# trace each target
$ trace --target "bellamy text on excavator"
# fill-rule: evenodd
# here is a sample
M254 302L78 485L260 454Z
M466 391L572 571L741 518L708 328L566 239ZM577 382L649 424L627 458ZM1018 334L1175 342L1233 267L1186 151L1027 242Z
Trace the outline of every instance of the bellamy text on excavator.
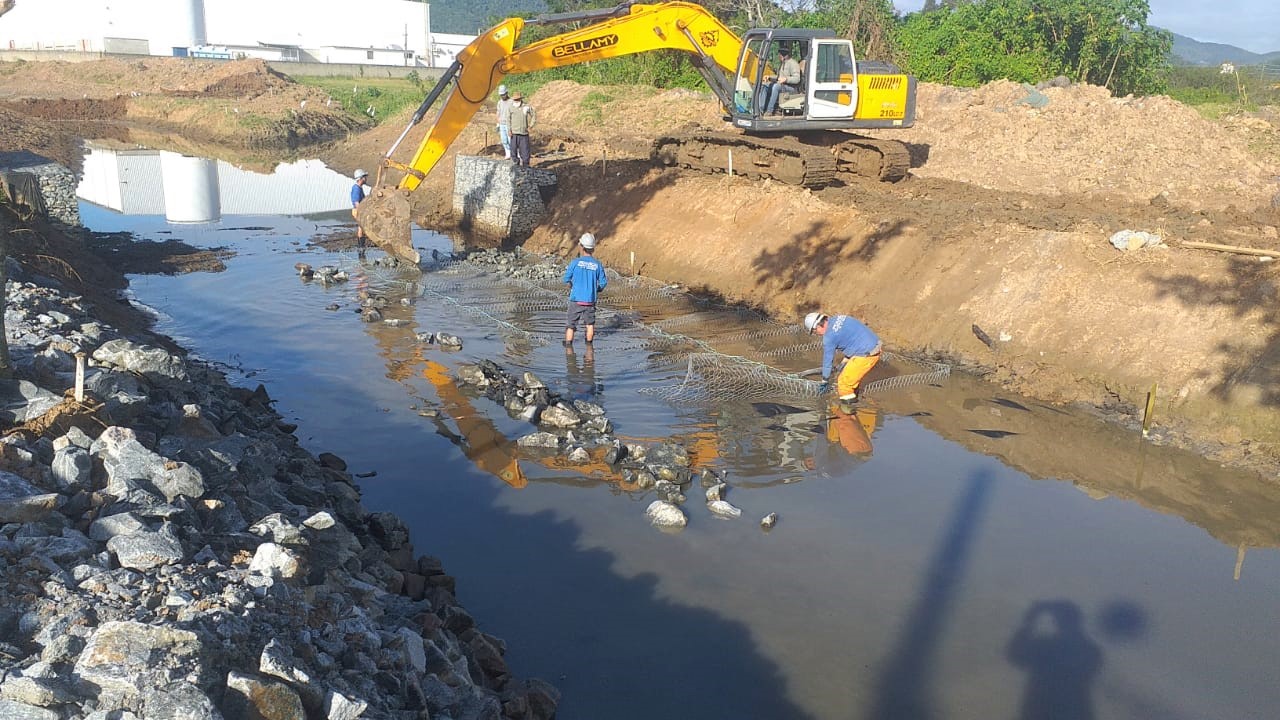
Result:
M888 63L855 61L851 42L825 30L781 28L751 29L741 39L704 7L683 1L651 4L623 4L612 8L542 16L532 20L508 18L481 34L461 52L414 113L411 120L384 157L373 193L360 207L360 225L377 244L398 257L416 263L420 259L411 244L408 196L424 179L506 76L656 50L676 50L689 53L736 131L701 132L658 137L651 152L655 162L709 172L729 172L807 187L823 187L845 172L892 181L906 176L911 158L903 143L853 135L845 130L911 127L915 113L915 79ZM770 80L776 79L782 50L799 60L802 78L781 95L777 114L766 114ZM446 90L451 90L408 164L391 159L399 146ZM582 25L518 49L514 48L525 25ZM382 177L387 169L404 174L396 183Z

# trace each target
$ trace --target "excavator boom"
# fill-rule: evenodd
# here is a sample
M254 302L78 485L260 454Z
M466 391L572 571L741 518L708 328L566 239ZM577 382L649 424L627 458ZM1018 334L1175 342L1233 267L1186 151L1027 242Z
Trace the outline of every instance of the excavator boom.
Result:
M418 255L412 246L409 195L427 176L506 75L529 72L662 49L678 49L695 54L701 71L724 105L729 103L730 89L725 73L732 73L742 45L736 35L703 7L691 3L673 2L652 5L626 4L609 9L546 16L529 21L510 17L486 31L461 51L424 100L392 147L386 152L374 191L359 209L359 223L376 244L402 259L418 263ZM408 164L397 163L391 158L412 129L423 120L433 104L450 89L443 106ZM560 34L520 49L514 48L526 24L564 24L589 21L587 26ZM387 167L403 173L394 186L385 183L383 175Z
M384 156L372 197L360 205L359 221L366 234L390 253L416 263L419 257L412 246L409 195L423 181L506 76L659 50L687 52L733 124L749 134L774 136L743 140L740 136L717 132L659 138L653 150L654 161L712 172L734 167L734 152L738 152L740 173L815 188L828 183L841 171L893 181L905 176L911 159L902 143L823 131L910 126L914 119L915 80L885 63L856 67L851 43L829 31L794 29L749 30L744 41L703 6L682 1L650 4L625 3L612 8L548 15L530 20L509 17L483 33L461 51L417 109L405 129ZM778 105L783 117L764 117L764 87L773 71L766 58L794 46L813 51L805 73L806 92L793 92L787 104ZM408 164L392 160L399 146L442 96L444 102ZM574 24L583 25L516 49L525 26ZM383 179L387 169L401 173L398 180Z

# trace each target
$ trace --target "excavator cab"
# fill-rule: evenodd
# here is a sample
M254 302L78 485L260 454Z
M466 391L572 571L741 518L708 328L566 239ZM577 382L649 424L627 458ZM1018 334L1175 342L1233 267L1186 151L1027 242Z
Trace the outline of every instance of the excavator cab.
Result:
M854 117L858 106L857 71L851 42L825 30L775 29L754 29L745 35L732 87L734 91L732 107L728 108L731 121L737 126L752 131L786 131L800 129L845 128ZM801 72L799 85L782 85L777 104L777 114L769 114L771 84L781 69L784 50L799 63Z

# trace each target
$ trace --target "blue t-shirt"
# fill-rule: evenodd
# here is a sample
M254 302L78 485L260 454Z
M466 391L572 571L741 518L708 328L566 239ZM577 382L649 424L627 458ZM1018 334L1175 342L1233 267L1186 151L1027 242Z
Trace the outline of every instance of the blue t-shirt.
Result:
M873 352L881 344L878 336L863 323L852 317L845 315L836 315L829 318L823 338L824 353L823 360L823 379L828 380L835 352L839 349L846 357L865 356Z
M350 197L353 208L357 206L365 197L365 187L357 183L352 186L350 193Z
M603 265L592 256L581 256L572 261L568 266L563 276L563 282L571 284L571 288L569 300L573 302L595 304L598 292L607 286L607 278Z

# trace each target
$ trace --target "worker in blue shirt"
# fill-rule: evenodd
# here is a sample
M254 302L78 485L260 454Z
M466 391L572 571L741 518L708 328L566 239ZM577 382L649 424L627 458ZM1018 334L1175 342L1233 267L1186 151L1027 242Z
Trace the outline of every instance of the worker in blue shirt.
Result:
M848 315L829 316L820 312L811 312L804 318L804 326L810 333L822 336L824 349L820 393L825 394L830 388L829 380L836 351L840 351L845 358L837 379L837 393L840 401L849 406L858 399L858 390L862 379L878 362L881 356L882 346L878 336L863 323Z
M584 233L579 240L582 254L568 265L563 276L563 281L570 286L570 290L565 337L563 343L566 348L571 347L575 332L579 323L585 324L585 341L590 346L594 341L596 313L595 306L598 293L606 287L607 279L604 267L593 255L597 239L590 233Z
M358 206L365 198L365 186L367 183L368 173L362 169L357 169L353 176L355 181L350 191L350 196L352 207L352 215L357 221L357 229L356 233L357 241L357 246L361 248L365 247L365 235L363 229L360 227L358 217Z

